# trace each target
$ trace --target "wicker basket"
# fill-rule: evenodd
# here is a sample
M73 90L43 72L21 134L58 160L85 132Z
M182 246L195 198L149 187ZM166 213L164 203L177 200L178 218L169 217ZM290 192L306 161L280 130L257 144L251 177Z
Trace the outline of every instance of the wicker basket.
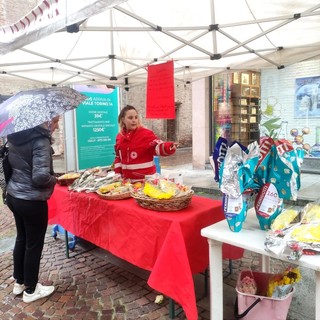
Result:
M55 175L57 179L57 183L62 186L69 186L82 175L78 174L75 177L71 178L63 178L63 176L67 174L63 173L55 173Z
M132 193L131 195L137 202L141 207L152 210L159 211L178 211L183 209L189 206L190 202L194 193L192 189L187 194L182 196L176 197L169 199L154 199L147 196L136 193Z
M97 193L99 198L109 200L118 200L127 199L131 197L131 192L129 191L124 193L116 194L110 194L108 193L104 194L97 190L96 193Z
M78 179L78 178L63 179L59 179L58 177L57 182L58 184L62 186L70 186L74 181Z

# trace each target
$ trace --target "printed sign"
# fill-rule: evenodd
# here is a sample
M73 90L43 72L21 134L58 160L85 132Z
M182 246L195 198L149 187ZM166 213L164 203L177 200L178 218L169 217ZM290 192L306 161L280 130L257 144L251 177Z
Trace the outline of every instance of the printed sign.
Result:
M118 125L117 121L118 113L118 88L113 89L85 86L75 86L75 89L89 97L76 109L76 119L78 166L80 170L98 166L107 166L112 164L115 156L114 151L115 139L118 132Z

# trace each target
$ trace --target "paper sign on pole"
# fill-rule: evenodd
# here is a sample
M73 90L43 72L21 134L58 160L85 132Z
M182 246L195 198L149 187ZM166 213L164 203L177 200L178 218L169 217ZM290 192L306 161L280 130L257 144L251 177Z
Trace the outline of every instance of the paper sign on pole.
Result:
M173 61L168 61L168 62L160 64L148 66L147 92L146 107L146 118L153 119L175 119L175 113L174 90L174 70Z

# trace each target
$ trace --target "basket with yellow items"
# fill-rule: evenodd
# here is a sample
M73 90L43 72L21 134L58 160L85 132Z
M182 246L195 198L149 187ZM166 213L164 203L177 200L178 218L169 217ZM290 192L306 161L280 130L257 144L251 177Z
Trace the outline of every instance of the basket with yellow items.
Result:
M104 185L101 186L96 192L100 198L108 200L119 200L126 199L131 197L131 183L128 181L115 181L115 182Z
M58 177L57 178L57 183L62 186L69 186L74 183L74 181L78 179L81 175L80 173L74 172L69 172L71 173L66 173L61 175Z
M141 207L152 210L159 211L176 211L181 210L189 206L191 200L194 193L190 188L184 185L178 184L167 179L163 178L156 178L145 181L144 185L137 189L132 191L131 195Z

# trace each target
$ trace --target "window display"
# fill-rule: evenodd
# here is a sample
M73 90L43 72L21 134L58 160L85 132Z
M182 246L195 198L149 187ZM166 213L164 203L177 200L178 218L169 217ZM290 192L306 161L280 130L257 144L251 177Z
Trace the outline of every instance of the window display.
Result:
M232 141L231 130L231 107L232 109L231 100L231 87L233 79L235 79L232 74L222 74L213 76L212 98L213 96L213 121L214 143L220 136L226 138L230 142Z
M231 92L231 105L232 103L231 114L232 119L231 124L231 132L232 140L236 140L245 145L247 145L254 141L258 141L260 136L260 124L259 126L260 118L260 74L255 72L251 72L247 72L241 73L241 84L233 82Z
M213 113L214 135L215 142L220 136L226 139L230 143L236 140L245 145L254 141L258 141L260 136L259 126L260 118L260 73L248 71L246 72L238 72L231 74L222 74L213 76Z

